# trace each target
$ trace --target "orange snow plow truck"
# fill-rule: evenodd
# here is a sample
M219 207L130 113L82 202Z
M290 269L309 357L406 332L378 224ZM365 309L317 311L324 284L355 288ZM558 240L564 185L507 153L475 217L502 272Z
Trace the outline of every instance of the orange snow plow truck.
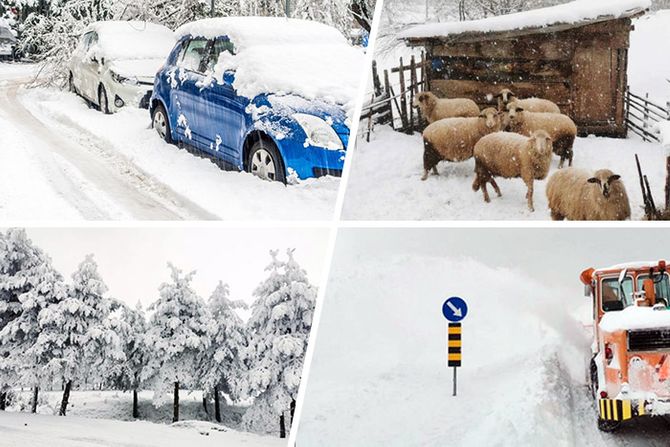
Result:
M590 366L590 385L593 396L597 403L599 429L610 432L615 430L626 420L641 416L670 414L670 289L670 283L665 261L629 263L599 269L589 268L581 273L580 278L585 286L585 294L591 297L593 302L594 336Z

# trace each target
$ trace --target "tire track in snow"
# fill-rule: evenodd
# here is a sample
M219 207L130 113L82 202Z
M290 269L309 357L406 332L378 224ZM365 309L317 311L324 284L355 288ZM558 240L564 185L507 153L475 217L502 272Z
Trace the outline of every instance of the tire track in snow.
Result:
M29 137L36 140L34 147L35 154L44 166L50 179L56 190L79 210L85 219L127 218L153 220L201 219L212 220L218 217L173 191L166 185L153 178L107 144L66 117L62 117L55 123L50 123L35 115L18 100L18 90L25 82L20 80L8 83L0 88L0 95L6 99L5 115L16 127L24 130Z

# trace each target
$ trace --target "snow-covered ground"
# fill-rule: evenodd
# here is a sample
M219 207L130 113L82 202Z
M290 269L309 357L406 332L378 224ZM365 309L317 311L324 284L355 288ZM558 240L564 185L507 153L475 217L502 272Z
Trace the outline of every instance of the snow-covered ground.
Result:
M160 140L151 128L147 110L128 109L110 116L88 108L82 99L68 92L44 88L27 89L23 88L35 66L0 63L0 148L0 191L0 218L13 220L30 219L148 219L156 220L197 219L248 220L253 219L318 220L331 218L340 181L335 178L310 179L288 187L275 183L261 181L247 173L223 171L207 159L203 159Z
M535 182L534 202L536 212L529 212L525 202L526 187L521 179L497 179L503 196L499 198L492 192L491 203L484 203L481 191L474 192L471 187L474 176L474 159L459 163L441 162L438 166L439 176L432 175L425 181L420 180L423 170L423 147L421 134L408 135L392 131L389 126L378 126L369 144L359 139L353 159L343 210L343 219L456 220L505 220L550 219L545 190L546 180ZM663 196L665 176L665 152L659 144L643 142L635 137L620 139L589 137L575 140L573 166L594 170L606 167L622 176L631 204L633 220L643 218L644 211L634 155L638 154L643 172L647 176L658 203ZM550 175L557 170L558 158L554 155Z
M207 422L208 417L203 410L201 392L188 393L183 390L180 395L180 422L171 425L172 408L170 403L156 409L151 402L152 392L140 392L139 399L140 420L134 421L131 416L132 394L113 391L76 391L72 393L67 417L56 416L62 392L42 392L41 404L37 415L18 411L17 406L0 414L0 446L29 446L42 447L81 446L133 446L142 447L232 445L243 445L253 447L285 446L285 440L242 432L235 430L244 408L222 405L223 424ZM22 403L29 404L30 391L20 393Z
M596 425L597 410L585 383L590 341L590 306L578 279L579 272L596 259L606 263L629 256L653 256L663 249L644 245L663 235L660 230L640 241L631 234L598 229L578 235L575 230L355 229L343 229L339 233L301 415L297 447L319 446L324 438L329 446L496 446L525 447L536 446L667 446L668 419L659 417L630 421L612 436L599 432ZM458 396L452 397L452 370L445 368L446 322L441 313L442 302L451 295L465 298L469 311L463 323L463 364L458 370ZM605 249L606 241L619 241Z

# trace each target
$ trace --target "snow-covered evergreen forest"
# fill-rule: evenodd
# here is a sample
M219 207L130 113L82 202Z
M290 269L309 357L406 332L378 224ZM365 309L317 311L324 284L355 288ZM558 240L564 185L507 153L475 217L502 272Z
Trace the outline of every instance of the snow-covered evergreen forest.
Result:
M13 28L18 35L20 52L34 60L44 63L42 73L47 83L65 85L65 64L69 59L83 30L92 22L107 20L141 20L162 24L173 30L188 22L208 17L241 16L284 16L318 21L335 27L348 36L353 29L362 29L370 31L376 0L178 0L174 1L160 0L0 0L0 18L4 18Z
M147 309L132 307L110 294L93 255L86 256L69 279L56 270L48 254L30 240L24 229L11 229L0 233L0 410L48 413L49 407L43 396L46 392L62 391L60 403L52 412L67 416L73 391L115 390L132 394L134 403L127 407L128 418L141 419L146 417L138 407L138 392L152 390L155 410L172 415L172 422L180 421L180 398L196 390L202 395L204 408L214 422L230 419L221 414L221 406L238 403L245 408L240 426L247 431L285 437L290 429L315 303L316 289L309 281L306 272L294 258L293 250L271 251L265 272L257 272L260 281L253 294L254 300L248 310L250 317L245 322L240 313L248 304L235 298L223 279L208 297L199 296L192 284L195 272L185 272L169 264L170 279L159 285Z

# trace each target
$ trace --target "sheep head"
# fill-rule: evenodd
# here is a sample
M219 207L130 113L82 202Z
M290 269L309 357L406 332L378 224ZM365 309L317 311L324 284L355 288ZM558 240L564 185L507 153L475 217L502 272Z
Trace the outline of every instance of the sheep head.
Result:
M539 154L544 155L552 153L553 147L552 140L550 136L546 131L542 130L538 130L533 132L529 138L531 145Z
M610 197L612 189L614 182L620 181L620 175L615 174L611 171L607 169L603 169L595 172L594 176L588 179L587 182L597 185L600 189L603 196L607 199Z
M436 103L437 97L433 93L429 92L422 92L417 95L414 99L413 106L416 107L432 107Z
M501 98L504 104L506 104L514 98L517 96L509 89L505 88L504 87L496 96L497 98Z
M485 120L486 127L489 129L493 129L500 126L500 114L494 107L486 108L480 112L479 118Z

